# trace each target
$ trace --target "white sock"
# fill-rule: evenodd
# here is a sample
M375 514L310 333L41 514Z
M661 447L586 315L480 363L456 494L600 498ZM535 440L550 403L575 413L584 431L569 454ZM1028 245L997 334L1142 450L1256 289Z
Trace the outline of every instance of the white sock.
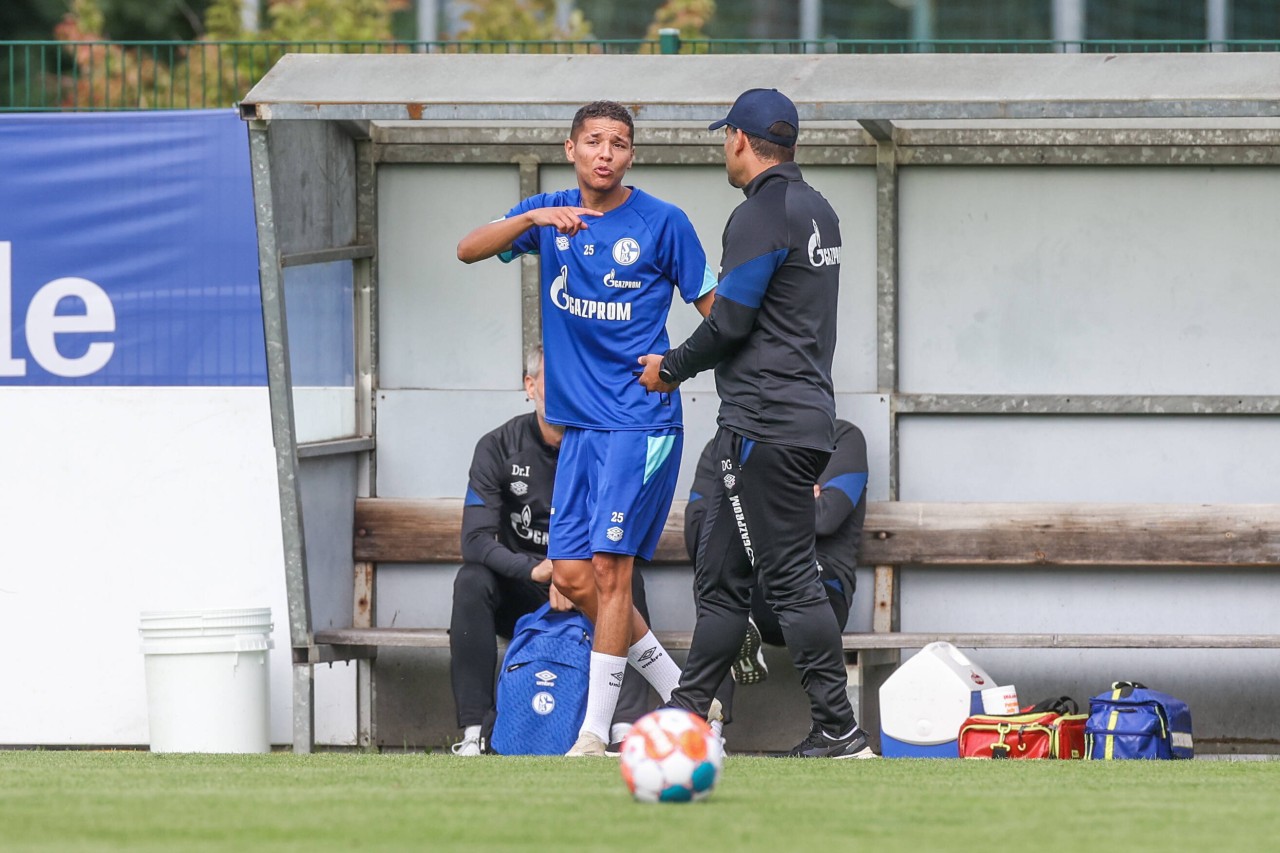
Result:
M611 726L610 737L610 743L619 743L624 740L632 728L632 724L628 723L616 723Z
M591 732L607 743L611 721L616 709L623 676L627 663L627 658L592 651L590 659L590 679L586 713L580 732Z
M472 725L464 728L463 740L479 739L481 731L481 726L477 725Z
M628 649L627 662L638 671L657 692L664 703L669 701L672 693L679 683L681 672L651 630Z

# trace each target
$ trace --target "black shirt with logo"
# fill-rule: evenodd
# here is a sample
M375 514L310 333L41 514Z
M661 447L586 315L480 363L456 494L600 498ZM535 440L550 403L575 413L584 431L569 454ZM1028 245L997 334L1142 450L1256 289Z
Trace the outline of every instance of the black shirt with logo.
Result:
M838 217L826 199L804 181L798 165L784 162L763 171L744 188L746 199L733 211L724 229L722 262L713 310L686 342L665 354L663 369L681 381L714 366L720 399L719 424L745 437L777 444L831 451L835 441L835 413L831 368L835 346L841 243Z
M528 580L532 569L546 558L552 495L559 450L544 443L536 414L531 412L514 418L482 437L476 446L470 471L462 524L462 555L465 562L482 564L499 574L513 579Z

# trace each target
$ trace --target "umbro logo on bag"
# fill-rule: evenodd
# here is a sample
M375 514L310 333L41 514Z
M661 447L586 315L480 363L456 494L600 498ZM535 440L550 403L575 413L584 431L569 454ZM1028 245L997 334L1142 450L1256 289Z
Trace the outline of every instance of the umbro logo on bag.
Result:
M558 675L546 669L535 674L536 682L536 686L555 687L555 681Z

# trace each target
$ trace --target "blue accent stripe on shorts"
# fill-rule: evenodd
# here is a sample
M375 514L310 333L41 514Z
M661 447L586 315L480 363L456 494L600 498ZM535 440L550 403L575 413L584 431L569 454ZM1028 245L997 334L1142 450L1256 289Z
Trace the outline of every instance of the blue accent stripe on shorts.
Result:
M742 442L741 451L740 465L745 464L756 443L755 440L744 438Z
M675 435L662 435L660 436L647 436L647 450L644 480L647 484L654 474L658 471L669 456L673 448L675 440Z

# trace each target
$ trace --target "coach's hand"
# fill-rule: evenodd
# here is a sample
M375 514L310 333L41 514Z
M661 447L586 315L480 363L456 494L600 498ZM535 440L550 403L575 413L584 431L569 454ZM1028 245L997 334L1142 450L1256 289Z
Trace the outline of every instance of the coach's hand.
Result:
M548 207L530 210L527 215L532 223L537 226L550 226L555 228L559 233L572 236L589 227L581 217L585 216L598 217L604 214L599 211L582 207Z
M639 383L650 392L670 393L676 389L679 383L672 384L665 382L660 378L659 373L663 360L663 355L650 354L639 357L638 362L644 367L638 378Z
M543 584L551 582L553 571L553 562L549 559L545 559L533 567L531 571L531 579L536 583Z

